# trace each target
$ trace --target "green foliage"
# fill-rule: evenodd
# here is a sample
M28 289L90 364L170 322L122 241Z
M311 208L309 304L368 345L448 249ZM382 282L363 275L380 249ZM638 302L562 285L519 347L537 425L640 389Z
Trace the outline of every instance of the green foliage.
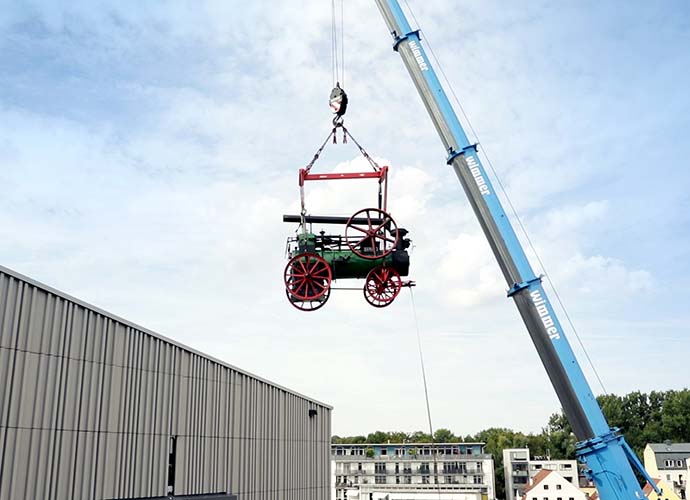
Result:
M417 431L409 434L408 442L419 443L428 443L433 441L430 434L421 431Z
M387 443L389 439L389 432L377 431L369 434L366 439L366 442L371 444L382 443Z
M373 458L375 454L374 450L371 448L367 448L365 453L367 458Z
M452 431L444 428L438 428L434 433L433 437L433 441L437 443L450 443L457 442L458 438L454 435Z

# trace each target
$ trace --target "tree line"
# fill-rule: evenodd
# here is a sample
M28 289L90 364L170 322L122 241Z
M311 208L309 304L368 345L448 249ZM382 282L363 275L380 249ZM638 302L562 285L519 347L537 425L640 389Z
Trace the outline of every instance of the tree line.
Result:
M449 429L441 428L434 431L433 436L425 432L377 431L370 434L346 437L332 436L332 443L337 444L413 443L420 442L452 443L461 442L485 442L485 452L493 455L496 471L497 498L505 498L502 450L506 448L529 448L532 456L548 456L553 459L575 459L576 439L564 414L560 411L551 415L545 427L538 433L525 433L505 428L490 428L473 435L456 434ZM690 442L690 389L646 392L637 391L621 396L611 394L601 395L597 399L610 425L621 429L630 445L640 458L647 443L669 441L676 442Z

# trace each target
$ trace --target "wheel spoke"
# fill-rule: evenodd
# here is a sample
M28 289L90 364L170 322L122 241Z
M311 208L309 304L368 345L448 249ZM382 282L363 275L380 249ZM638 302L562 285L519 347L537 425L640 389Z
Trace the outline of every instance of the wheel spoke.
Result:
M377 227L375 228L374 232L377 232L390 222L391 222L391 218L390 217L386 217L384 220L384 222Z
M326 278L328 275L328 269L324 268L323 268L316 271L312 274L312 277L319 278Z
M369 231L358 226L353 225L349 227L355 230L359 231L366 234L369 234Z
M310 267L309 271L310 275L320 263L321 265L321 262L320 261L315 259L314 264Z

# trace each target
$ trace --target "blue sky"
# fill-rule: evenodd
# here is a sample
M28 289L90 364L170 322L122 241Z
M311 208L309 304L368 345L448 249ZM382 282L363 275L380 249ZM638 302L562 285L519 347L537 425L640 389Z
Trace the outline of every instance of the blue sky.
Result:
M329 129L327 98L330 88L330 4L323 2L172 2L167 5L136 2L0 2L0 263L231 363L334 405L334 433L349 434L384 429L418 430L426 425L410 298L404 294L388 310L372 310L356 292L337 294L318 314L299 314L285 301L281 283L285 239L295 229L280 222L282 214L297 210L297 169L307 163ZM608 391L670 389L688 386L688 280L690 276L690 176L687 165L690 154L690 6L685 2L531 2L430 0L411 4L432 46L559 290ZM468 204L444 158L444 153L373 2L354 0L346 5L346 87L351 98L347 126L378 160L391 166L391 212L415 240L412 275L419 283L415 295L424 343L434 424L465 434L495 425L536 432L559 406ZM369 192L350 186L324 186L307 191L311 213L352 213L370 202ZM316 168L326 171L362 166L355 149L339 145L328 150Z

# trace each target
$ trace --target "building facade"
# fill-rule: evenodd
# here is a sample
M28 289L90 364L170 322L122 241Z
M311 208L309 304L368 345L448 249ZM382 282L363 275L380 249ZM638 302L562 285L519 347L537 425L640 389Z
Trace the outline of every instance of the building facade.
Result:
M0 499L102 500L216 494L215 498L246 500L326 500L330 493L330 407L202 354L0 266L0 480Z
M460 500L495 500L495 478L493 457L484 452L484 443L405 443L401 444L356 444L350 445L334 444L331 448L333 479L333 500L421 500L425 499Z
M520 500L524 495L525 489L529 486L535 477L540 471L545 470L556 471L567 481L573 484L577 488L579 485L577 460L552 460L544 458L531 458L529 448L503 449L503 462L505 481L506 500Z
M526 487L521 498L523 500L586 500L586 494L578 488L577 481L569 480L558 472L551 469L542 468L531 480L530 484Z
M651 477L663 480L672 487L675 493L683 500L687 499L687 483L689 475L690 459L690 443L651 443L646 445L643 456L645 468Z
M661 496L656 492L649 483L646 483L643 489L644 494L648 500L681 500L680 496L675 493L674 488L665 481L657 478L654 479L655 484L661 491Z

